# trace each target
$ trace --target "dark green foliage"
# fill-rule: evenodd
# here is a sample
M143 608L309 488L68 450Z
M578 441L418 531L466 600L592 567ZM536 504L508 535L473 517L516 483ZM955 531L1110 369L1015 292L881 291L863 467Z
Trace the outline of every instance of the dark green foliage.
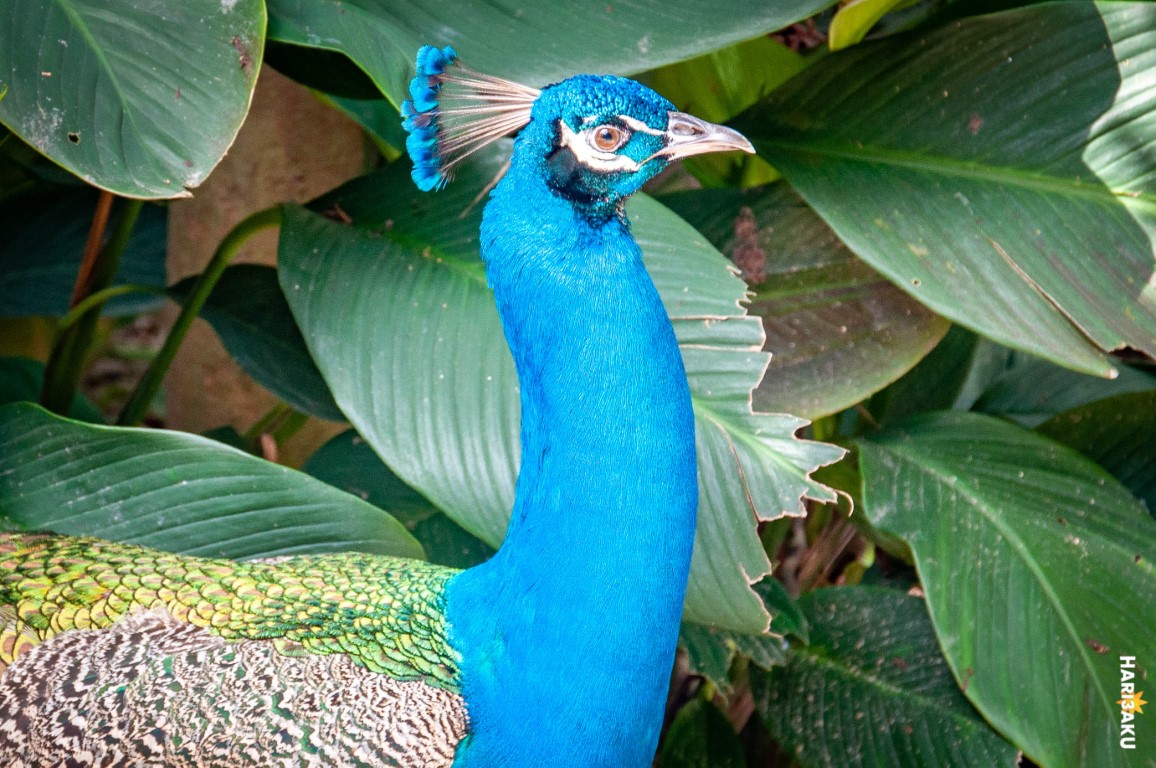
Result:
M1014 766L1016 762L1015 748L992 731L958 689L936 643L934 631L922 601L891 589L861 587L824 589L804 596L799 604L811 627L810 644L793 647L784 665L767 671L753 670L751 682L757 708L772 734L808 768L857 768L869 766L901 766L913 768Z
M468 66L536 85L581 71L639 74L684 108L743 129L759 150L758 160L715 157L690 169L709 189L685 189L685 174L664 179L659 203L639 195L627 211L678 335L694 394L702 491L698 537L682 635L691 672L678 672L659 767L1012 766L1018 749L1041 768L1151 768L1149 722L1141 715L1139 749L1119 749L1119 655L1136 655L1151 677L1156 509L1156 309L1152 292L1156 159L1156 6L1146 3L921 2L886 15L861 44L828 54L821 43L835 12L827 1L594 4L527 3L512 16L487 3L331 2L186 0L181 23L133 0L14 0L0 11L0 316L61 315L67 311L98 188L146 198L178 197L209 175L245 118L262 57L364 125L390 161L401 144L396 112L418 43L454 44ZM517 467L517 387L478 255L479 193L505 160L502 148L477 154L441 194L418 194L405 163L389 164L322 196L309 207L262 213L231 234L200 283L180 282L168 292L212 323L239 364L285 403L271 414L292 422L294 410L354 423L305 463L311 478L205 439L168 432L87 426L23 404L0 408L0 526L78 532L231 558L353 549L421 556L464 568L488 557L503 535ZM97 269L120 258L119 282L161 285L165 209L147 205L123 249L100 255ZM35 360L0 360L0 403L38 399L45 373ZM248 235L280 222L281 268L225 267ZM75 418L99 418L51 369L49 387ZM226 439L250 452L292 429L253 429ZM115 296L104 311L119 315L156 299ZM0 322L0 341L26 355L22 339ZM80 70L96 72L95 88L76 87ZM92 350L72 349L67 362L78 366ZM95 92L95 107L71 99Z

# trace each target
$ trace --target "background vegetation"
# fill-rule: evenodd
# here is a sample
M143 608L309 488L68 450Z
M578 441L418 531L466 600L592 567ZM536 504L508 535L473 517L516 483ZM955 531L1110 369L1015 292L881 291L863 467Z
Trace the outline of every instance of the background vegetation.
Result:
M242 557L358 548L466 566L484 559L502 538L517 465L517 387L477 254L478 195L510 149L482 153L444 193L423 196L410 184L395 113L418 45L453 43L469 66L538 86L585 70L636 75L702 118L730 122L755 142L758 158L700 158L662 179L628 209L683 346L695 400L702 483L700 530L660 766L1156 766L1156 719L1136 714L1136 749L1121 749L1120 655L1136 656L1144 677L1156 658L1156 442L1156 258L1156 7L1141 3L856 0L831 9L829 0L595 3L528 3L516 13L464 0L266 0L12 0L0 13L0 346L27 351L36 316L55 318L46 358L6 357L0 367L0 512L5 526L85 533L197 554ZM236 224L198 276L167 285L162 258L183 197L208 177L245 121L259 71L271 65L362 126L380 153L371 171L308 203L264 209ZM238 364L281 402L246 427L200 435L134 426L167 420L160 384L195 317L207 319ZM97 406L77 391L84 372L108 358L109 334L166 300L181 306L170 331L126 396ZM294 470L270 461L308 416L351 424ZM229 263L250 236L278 227L278 267Z

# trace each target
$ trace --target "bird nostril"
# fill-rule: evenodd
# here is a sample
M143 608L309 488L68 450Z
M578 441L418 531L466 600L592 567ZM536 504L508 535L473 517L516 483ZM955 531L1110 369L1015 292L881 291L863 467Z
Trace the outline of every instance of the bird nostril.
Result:
M676 136L680 136L685 137L698 135L704 133L701 129L691 124L683 123L679 123L672 127L671 133Z

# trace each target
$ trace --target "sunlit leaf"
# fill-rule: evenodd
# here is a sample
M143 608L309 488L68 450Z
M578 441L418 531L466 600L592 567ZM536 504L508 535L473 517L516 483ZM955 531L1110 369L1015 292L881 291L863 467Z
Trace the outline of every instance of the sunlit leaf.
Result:
M92 184L124 196L150 199L188 196L187 190L199 185L227 151L246 116L261 61L265 34L265 8L261 0L183 0L179 3L144 3L139 0L10 0L0 7L0 89L9 91L0 102L0 122L52 160Z
M1156 206L1150 182L1156 174L1156 155L1142 150L1156 125L1156 7L1148 3L1063 2L1033 6L859 45L819 61L734 122L857 254L929 308L1003 344L1088 373L1107 375L1112 367L1100 352L1129 346L1156 355L1156 294L1152 289Z
M209 439L181 432L87 425L58 417L28 403L0 407L0 508L2 526L100 537L201 556L245 558L351 550L420 558L423 550L401 524L376 507L301 473L252 456Z
M783 0L755 5L745 0L722 0L709 4L688 0L637 0L629 4L530 2L516 8L461 0L359 0L356 4L339 0L269 0L271 40L343 52L361 67L396 105L405 97L417 49L422 45L455 45L470 68L538 87L581 73L633 74L692 57L779 29L809 16L831 4L832 0Z

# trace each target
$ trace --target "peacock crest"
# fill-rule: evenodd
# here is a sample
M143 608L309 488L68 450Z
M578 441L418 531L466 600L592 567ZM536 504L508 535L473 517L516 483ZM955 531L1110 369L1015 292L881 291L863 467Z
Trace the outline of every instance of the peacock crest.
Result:
M440 190L452 179L454 166L498 138L516 131L529 122L533 104L540 94L539 90L497 77L476 72L462 66L453 47L439 48L427 45L420 49L416 58L417 75L409 85L409 98L402 103L403 126L408 133L406 148L414 163L412 175L417 186L424 191Z

